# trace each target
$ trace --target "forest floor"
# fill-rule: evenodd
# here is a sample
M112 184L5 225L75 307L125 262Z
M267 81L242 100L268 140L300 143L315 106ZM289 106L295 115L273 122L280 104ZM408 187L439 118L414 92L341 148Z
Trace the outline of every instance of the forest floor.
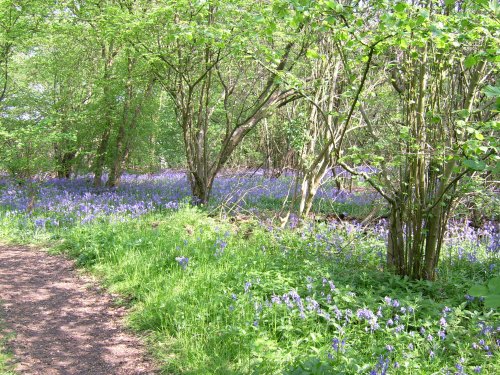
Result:
M28 247L5 245L0 245L0 319L7 329L2 334L12 338L8 340L8 348L13 354L13 368L17 373L35 375L54 375L91 374L95 375L150 374L157 373L154 364L147 356L142 341L124 328L123 321L126 309L116 305L112 296L106 293L92 280L76 272L72 261L60 256L53 256L44 251Z

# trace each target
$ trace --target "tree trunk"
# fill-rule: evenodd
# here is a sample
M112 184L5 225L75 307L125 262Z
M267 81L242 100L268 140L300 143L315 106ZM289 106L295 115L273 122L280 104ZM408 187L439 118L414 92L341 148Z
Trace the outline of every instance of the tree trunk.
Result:
M68 179L71 177L72 167L72 162L75 158L76 155L75 152L65 152L60 159L58 168L57 173L58 178L64 178Z
M111 128L107 127L102 135L97 152L94 163L93 169L94 175L94 179L93 183L95 187L101 187L102 185L103 168L104 168L106 153L108 146L110 135L110 129Z
M198 205L206 205L209 201L212 189L213 182L216 174L212 174L211 176L205 176L201 175L196 171L188 172L188 178L190 183L193 199L193 204Z
M389 268L394 270L398 275L406 275L405 258L405 252L404 221L402 217L402 212L401 207L397 204L393 204L391 207L389 223L389 227L387 243L387 264Z
M125 126L122 122L119 127L116 141L115 154L110 169L108 180L106 185L111 188L116 187L119 185L122 172L122 165L124 157L123 153L125 138Z

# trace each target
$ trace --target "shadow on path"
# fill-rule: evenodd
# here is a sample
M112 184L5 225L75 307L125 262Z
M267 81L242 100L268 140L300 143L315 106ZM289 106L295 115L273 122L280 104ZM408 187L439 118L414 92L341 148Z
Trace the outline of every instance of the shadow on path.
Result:
M51 375L94 374L98 375L147 374L156 373L152 364L145 357L141 342L122 328L121 319L125 313L124 309L113 306L111 296L97 292L97 288L74 272L72 262L59 256L52 256L42 251L18 246L0 246L0 317L9 329L15 333L15 337L10 343L16 359L16 370L22 374Z

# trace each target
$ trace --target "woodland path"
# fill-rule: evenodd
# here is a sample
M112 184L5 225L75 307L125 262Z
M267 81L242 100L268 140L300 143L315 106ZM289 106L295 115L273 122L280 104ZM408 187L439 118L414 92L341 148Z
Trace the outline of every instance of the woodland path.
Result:
M0 245L0 320L14 336L8 345L15 357L15 371L21 374L38 375L115 375L156 374L155 369L151 361L146 357L144 348L140 340L123 328L122 320L126 312L124 308L116 307L111 296L100 289L96 283L75 272L73 262L60 256L53 256L43 251L28 247Z

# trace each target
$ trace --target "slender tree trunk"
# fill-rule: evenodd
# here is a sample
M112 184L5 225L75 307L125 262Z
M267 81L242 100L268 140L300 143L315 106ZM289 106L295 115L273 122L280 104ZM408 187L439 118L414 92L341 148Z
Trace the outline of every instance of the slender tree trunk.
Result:
M114 106L114 101L111 94L111 86L110 88L112 73L111 69L112 69L114 62L114 58L118 52L114 48L114 44L112 41L107 47L104 43L101 47L101 57L104 61L104 68L103 79L104 83L103 92L103 98L105 106L104 121L104 129L99 144L93 167L94 177L94 187L102 187L102 179L105 162L113 123L112 114L112 110Z
M332 164L331 157L329 152L327 157L323 159L320 165L316 168L310 168L304 175L302 183L301 199L299 207L299 216L304 217L308 216L318 189L319 188L324 177L330 168Z
M125 126L122 122L119 127L116 142L114 158L112 161L110 168L108 180L106 185L111 188L116 187L119 185L122 172L123 155L123 151L125 139Z
M108 148L109 141L110 135L110 126L107 126L102 134L98 149L97 150L97 154L95 158L93 169L94 175L94 187L102 187L102 182L103 170L105 162L106 152Z
M396 203L391 206L389 225L387 249L387 263L389 268L394 270L398 274L402 275L406 274L405 259L405 241L404 230L405 232L404 224L403 213L400 205Z
M76 155L75 152L65 152L60 159L58 168L57 173L58 178L64 178L68 179L71 177L72 167L72 162L75 158Z

